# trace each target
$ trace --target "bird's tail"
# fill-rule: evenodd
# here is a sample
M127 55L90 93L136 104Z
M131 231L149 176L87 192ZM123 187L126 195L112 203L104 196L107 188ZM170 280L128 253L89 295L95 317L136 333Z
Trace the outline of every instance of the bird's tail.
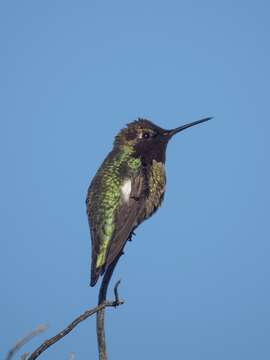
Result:
M91 272L91 277L90 286L93 287L95 286L98 280L99 276L99 274L95 272L94 274L92 273Z
M90 285L91 287L95 286L98 280L99 276L103 274L104 273L104 269L101 267L96 268L95 264L97 263L94 261L92 261L91 272L91 278Z

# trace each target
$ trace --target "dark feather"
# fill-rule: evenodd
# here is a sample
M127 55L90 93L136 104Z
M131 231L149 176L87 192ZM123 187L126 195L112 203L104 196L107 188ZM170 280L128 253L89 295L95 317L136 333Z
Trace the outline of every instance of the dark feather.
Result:
M142 175L140 175L133 179L132 184L132 188L129 200L128 202L123 202L116 216L116 230L111 242L108 252L106 262L106 267L110 265L122 250L130 236L131 233L136 226L139 218L139 215L142 210L144 199L144 179Z

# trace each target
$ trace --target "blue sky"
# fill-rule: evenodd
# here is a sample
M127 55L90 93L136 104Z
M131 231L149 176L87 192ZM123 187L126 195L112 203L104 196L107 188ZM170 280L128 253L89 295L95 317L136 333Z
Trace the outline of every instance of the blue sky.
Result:
M138 229L136 238L127 247L113 278L122 280L120 291L126 302L120 309L107 311L107 334L110 359L178 358L188 360L266 359L270 358L269 341L270 322L269 255L269 185L270 181L269 160L269 86L270 80L269 3L265 1L121 1L79 1L28 1L2 2L0 10L1 64L1 245L0 255L1 283L1 343L1 357L16 340L40 323L50 324L46 333L25 346L24 351L29 351L62 328L76 316L97 303L97 288L89 288L90 248L89 233L84 203L89 182L106 154L110 151L113 137L126 123L140 116L148 118L165 128L170 128L207 116L215 116L214 120L183 132L172 140L167 151L167 192L163 206L157 214ZM70 352L75 352L78 359L97 358L94 318L90 318L69 335L43 355L43 359L67 359Z

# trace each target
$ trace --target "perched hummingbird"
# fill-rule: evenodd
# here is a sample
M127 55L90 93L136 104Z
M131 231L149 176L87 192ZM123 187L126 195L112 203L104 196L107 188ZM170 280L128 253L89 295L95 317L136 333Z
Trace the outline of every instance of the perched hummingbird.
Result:
M88 218L90 227L92 244L91 287L95 285L100 275L103 275L107 268L122 252L127 241L131 239L134 229L142 222L151 216L161 204L164 197L166 178L164 165L166 149L168 142L175 134L183 130L211 119L209 117L169 130L164 130L147 119L139 119L128 124L126 128L122 129L115 138L112 151L107 156L90 184L86 201Z

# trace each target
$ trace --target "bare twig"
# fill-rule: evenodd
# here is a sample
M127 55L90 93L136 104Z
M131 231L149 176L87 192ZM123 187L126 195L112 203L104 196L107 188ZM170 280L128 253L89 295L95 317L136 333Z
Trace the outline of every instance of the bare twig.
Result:
M105 336L105 307L97 312L96 323L96 327L97 337L99 356L99 360L107 360L107 354ZM117 263L119 259L123 252L121 252L112 263L108 267L103 277L99 292L99 302L98 300L99 305L106 303L106 299L108 287L114 270ZM115 299L114 306L119 306L118 287L120 283L120 279L115 285L114 289Z
M39 334L45 331L46 327L45 325L38 325L37 328L30 333L25 336L21 339L17 341L13 347L11 348L6 357L5 360L10 360L17 351L33 338Z
M114 291L116 306L117 306L119 301L118 288L121 282L121 279L119 279L116 283L114 287Z
M116 299L113 301L106 301L92 309L87 310L73 321L64 329L56 335L53 337L43 342L30 356L27 360L33 360L35 359L51 346L60 340L74 329L78 324L94 314L106 308L107 307L113 307L124 304L123 300Z

